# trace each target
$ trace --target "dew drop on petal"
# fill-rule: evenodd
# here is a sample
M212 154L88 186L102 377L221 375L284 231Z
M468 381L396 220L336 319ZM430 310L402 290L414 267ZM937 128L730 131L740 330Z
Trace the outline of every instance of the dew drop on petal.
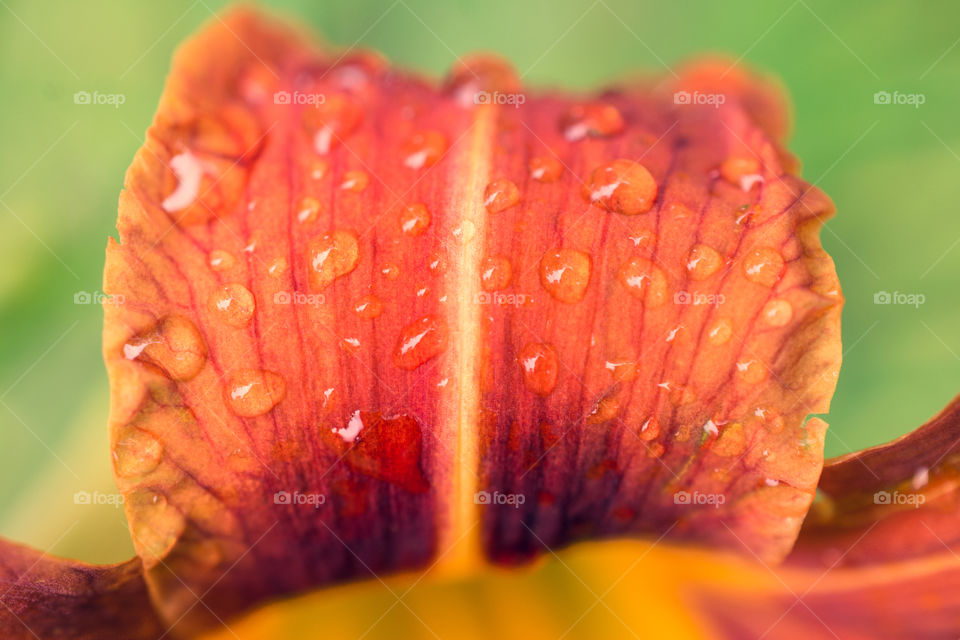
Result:
M372 319L379 317L383 309L381 300L375 294L370 294L358 300L354 306L354 310L357 315L363 318Z
M700 281L705 280L718 271L723 265L723 258L716 250L709 246L702 244L698 244L692 248L689 254L686 266L689 277L695 281Z
M169 165L177 179L178 183L174 190L163 200L162 205L163 209L168 212L175 212L183 210L192 204L197 199L204 174L204 167L201 161L189 151L185 151L176 155L170 160Z
M415 369L432 358L442 353L447 349L449 338L449 330L445 319L440 316L429 315L420 318L403 328L398 338L394 352L394 363L399 369L410 370Z
M554 298L562 302L570 304L578 302L584 298L590 280L592 268L592 261L589 254L578 250L562 248L549 251L541 258L539 271L541 284Z
M541 396L548 396L554 389L558 380L559 369L557 352L551 345L542 343L529 343L520 350L517 359L522 371L525 387L532 392Z
M397 279L400 274L400 270L399 266L394 263L387 263L381 268L381 272L384 277L389 280L393 281Z
M446 272L448 265L446 255L440 252L436 252L429 257L428 268L433 275L440 275Z
M655 418L651 417L644 422L638 431L638 436L645 441L651 441L657 438L660 433L660 428L658 420Z
M619 109L614 105L603 102L590 103L574 105L562 116L560 124L564 137L569 141L574 142L589 136L597 138L609 137L624 131L624 119Z
M141 557L146 568L154 565L169 553L182 533L187 520L181 511L169 503L164 495L151 489L138 489L125 496L126 511L130 520L129 525L137 555Z
M780 278L785 265L783 258L779 252L770 247L759 247L749 252L742 261L742 268L748 280L767 287L772 287Z
M484 203L487 209L491 213L497 213L513 206L519 201L520 195L518 187L511 181L507 179L498 179L489 183L485 189L484 196Z
M638 257L631 257L621 266L618 272L619 281L631 295L641 300L647 308L655 308L664 304L668 297L668 287L666 277L663 271L649 260Z
M563 172L563 165L557 158L550 156L539 156L531 159L528 163L529 174L532 179L542 183L552 183L557 181L561 176Z
M431 224L431 216L425 205L421 203L415 203L405 206L400 214L399 219L400 227L403 234L412 237L422 235Z
M718 318L709 325L706 331L706 336L709 343L714 346L719 346L728 342L732 335L732 326L729 320L725 318Z
M486 291L496 291L505 288L510 284L512 277L512 267L510 262L505 256L489 256L482 262L480 271L481 279L481 286Z
M648 212L653 206L658 190L657 184L648 170L637 162L623 159L619 159L603 165L594 170L583 190L583 194L588 201L609 211L626 215L635 215Z
M181 316L166 316L152 328L136 336L126 343L123 348L124 357L129 360L137 360L155 366L174 381L187 381L196 376L205 364L207 352L205 344L197 328L192 321Z
M277 279L287 272L289 266L286 257L279 256L271 261L267 267L267 271L269 275Z
M510 94L518 92L520 88L520 82L515 71L509 63L497 56L481 53L460 57L450 70L445 81L445 90L459 104L464 107L472 107L479 104L490 104L493 100L483 100L495 92Z
M223 398L228 408L235 414L241 417L255 417L263 415L270 411L285 398L286 390L286 382L281 374L266 370L242 369L229 374L223 389Z
M310 197L303 197L297 209L296 216L299 223L308 223L313 222L317 219L320 209L320 203L316 198Z
M253 316L255 309L255 300L253 295L244 285L237 283L230 283L213 292L208 300L208 311L221 322L233 327L244 327L249 323Z
M448 144L446 136L439 131L424 131L415 133L405 142L400 152L405 166L415 170L434 165L443 155L446 151Z
M219 272L231 269L235 263L235 259L233 255L226 251L217 249L210 252L208 256L208 263L212 270Z
M139 477L147 474L157 468L163 455L163 447L158 438L148 431L132 425L127 425L121 429L113 446L112 454L114 470L118 476L125 478Z
M767 369L759 360L740 361L735 364L735 371L738 378L747 383L753 384L761 382L767 378Z
M785 300L781 299L773 299L766 303L761 312L761 317L764 323L773 327L780 327L784 326L790 322L793 316L793 308L791 304Z
M315 238L310 241L307 248L308 266L308 278L311 290L320 291L332 284L335 280L352 272L356 267L359 261L359 243L356 233L351 230L335 230Z
M366 172L358 170L352 170L344 173L340 186L342 190L359 193L365 190L369 186L370 178Z
M720 174L723 179L739 187L744 191L748 191L757 180L762 181L761 169L762 169L759 159L754 156L738 155L732 155L725 159L720 167Z

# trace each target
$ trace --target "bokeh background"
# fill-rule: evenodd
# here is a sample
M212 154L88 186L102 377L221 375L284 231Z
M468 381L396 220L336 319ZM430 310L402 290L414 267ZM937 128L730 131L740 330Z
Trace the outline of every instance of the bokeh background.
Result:
M795 104L795 131L790 146L803 162L805 177L833 197L839 214L823 231L823 242L835 259L847 299L843 322L845 360L829 420L827 454L838 455L892 439L923 423L960 390L960 300L957 275L960 271L960 130L956 117L960 94L960 7L947 0L925 2L798 0L664 2L607 0L569 2L497 0L355 0L336 2L278 0L262 3L299 17L336 45L377 48L395 62L439 77L460 54L479 49L498 51L511 60L529 85L587 88L612 82L638 69L663 70L701 52L720 52L780 76ZM106 239L113 231L121 181L156 107L175 46L227 4L218 0L173 0L162 3L52 0L45 2L0 0L0 469L0 535L63 555L99 562L126 560L132 553L121 508L109 505L75 505L75 491L113 493L106 434L107 383L100 353L101 309L95 304L76 304L77 292L99 292ZM505 576L457 582L459 602L480 602L479 609L446 604L467 625L493 620L482 609L493 597L539 598L572 622L605 585L587 589L555 558L515 583ZM75 92L122 94L122 105L75 104ZM604 607L597 606L568 633L571 638L602 627ZM919 305L874 304L881 290L923 296ZM399 608L367 637L417 624ZM874 94L881 91L922 96L923 104L876 104ZM590 576L590 552L574 551L568 559ZM337 595L341 614L352 595ZM449 589L435 592L434 599L453 598ZM358 619L356 637L368 626Z

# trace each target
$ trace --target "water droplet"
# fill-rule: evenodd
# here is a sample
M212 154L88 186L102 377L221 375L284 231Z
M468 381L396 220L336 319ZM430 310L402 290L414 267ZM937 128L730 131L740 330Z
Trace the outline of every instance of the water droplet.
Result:
M440 275L446 272L448 265L447 259L445 254L436 251L429 259L428 267L431 273L435 275Z
M310 197L304 197L301 201L297 213L297 220L301 223L309 223L313 222L317 219L320 209L320 204L317 199Z
M621 283L631 295L643 301L646 307L655 308L664 304L668 297L668 287L666 277L661 269L648 260L638 257L630 257L619 269L618 276Z
M132 425L126 425L120 432L113 447L112 455L114 469L117 475L124 478L131 478L145 475L156 469L160 462L163 454L163 447L158 438L148 431Z
M762 247L751 250L743 259L742 268L748 280L767 287L772 287L780 278L785 265L784 261L779 252L770 247Z
M757 360L751 360L744 362L737 362L735 366L737 376L745 382L752 384L759 383L766 379L767 375L766 367L762 363Z
M381 273L389 280L393 281L397 279L400 275L400 271L399 266L393 263L386 263L381 269Z
M185 151L171 158L169 165L177 180L177 186L162 202L163 209L168 212L176 212L187 208L195 201L199 193L205 170L202 162L189 151Z
M268 273L273 277L277 278L285 274L288 269L288 260L281 256L272 260L267 269Z
M741 423L733 423L725 426L719 436L710 447L711 451L718 455L725 457L729 457L740 456L746 449L746 439Z
M314 149L318 154L325 155L358 127L363 115L363 110L359 105L344 95L325 95L325 102L303 110L303 121L306 128L313 133Z
M351 468L366 475L386 481L412 493L421 493L429 489L429 483L421 471L422 431L417 419L407 415L387 416L375 412L355 411L349 419L346 426L331 430L343 441L339 444L346 449L342 457Z
M686 266L689 276L692 280L699 281L705 280L718 271L723 266L723 258L716 250L709 246L702 244L698 244L691 249Z
M124 357L130 360L137 360L157 367L174 381L187 381L196 376L206 362L206 347L196 326L189 320L181 316L166 316L151 329L131 339L123 348Z
M208 263L212 270L219 272L225 271L231 269L235 263L235 259L233 255L226 251L222 250L212 250L208 256Z
M458 244L465 245L470 243L476 235L476 226L471 220L463 220L459 226L451 232Z
M729 341L732 335L732 326L729 320L725 318L718 318L711 323L707 330L707 339L710 344L716 346L722 345Z
M766 303L761 312L761 317L766 324L773 327L782 327L789 323L793 316L793 308L791 304L785 300L781 299L773 299Z
M560 126L564 136L569 142L578 141L589 135L596 138L613 136L623 131L624 127L623 117L618 108L611 104L602 102L573 105L561 118Z
M585 296L591 275L592 263L590 256L584 252L572 249L556 249L545 253L540 262L540 278L542 286L557 300L570 304L578 302Z
M208 310L220 321L232 327L244 327L250 322L255 310L255 302L253 294L244 286L238 283L232 283L224 286L212 293L208 300Z
M529 175L532 179L542 183L552 183L557 181L561 176L563 172L563 165L558 159L552 156L542 156L532 158L528 164Z
M314 160L310 165L310 176L312 179L317 181L322 180L327 173L330 164L324 159Z
M481 266L481 286L486 291L496 291L505 288L510 284L512 277L512 268L511 264L507 258L502 256L490 256L485 258Z
M515 205L519 201L520 195L518 187L512 181L505 179L498 179L488 184L485 190L484 197L484 203L489 213L497 213Z
M518 361L521 367L525 387L532 392L541 396L548 396L554 389L557 382L559 371L557 351L550 345L542 343L527 343L518 354Z
M665 451L664 445L660 443L652 443L648 448L648 455L653 458L659 458L664 455Z
M378 297L373 294L369 294L358 301L354 307L355 313L362 318L371 319L379 317L382 312L382 303Z
M358 170L352 170L344 173L340 186L342 190L359 193L365 190L369 184L370 180L369 176L366 172Z
M467 107L490 102L482 100L483 94L492 94L496 92L507 94L516 93L520 88L520 83L515 71L509 63L498 57L488 54L472 54L458 59L448 74L445 83L446 91L462 106Z
M640 363L634 360L628 359L617 359L610 361L606 361L605 368L611 372L615 382L624 382L631 381L637 378L640 372Z
M150 489L138 489L125 496L126 511L130 520L131 535L136 551L148 569L155 565L170 552L184 529L186 520L182 512L168 502L164 495Z
M351 273L356 267L359 261L359 245L356 233L351 230L334 230L334 231L312 239L308 245L307 253L309 262L308 277L311 289L315 291L320 291L326 288L337 279Z
M592 410L585 420L586 424L599 424L614 419L618 415L620 408L620 402L614 395L608 395L601 398L594 406Z
M231 411L241 417L255 417L266 414L284 399L286 392L286 381L280 374L266 370L242 369L233 372L228 375L224 388L223 397L226 404Z
M628 160L620 159L600 166L593 171L583 192L588 201L609 211L627 215L635 215L645 213L651 209L657 196L658 188L656 182L650 173L642 164Z
M400 152L405 166L415 170L434 165L443 155L446 151L448 143L445 135L437 131L424 131L415 133L406 141Z
M639 439L646 441L651 441L657 438L660 433L660 426L658 420L655 418L651 417L642 424L638 432Z
M444 352L448 346L449 336L449 330L446 322L441 316L429 315L423 317L404 327L398 338L394 354L394 362L397 367L406 370L413 370L432 358Z
M720 175L727 181L738 186L744 191L749 191L753 184L758 182L762 182L761 165L760 160L753 156L745 156L735 155L729 157L722 162L720 169Z
M415 203L407 206L400 213L399 220L401 231L406 235L412 237L422 235L431 224L431 216L425 205L421 203Z

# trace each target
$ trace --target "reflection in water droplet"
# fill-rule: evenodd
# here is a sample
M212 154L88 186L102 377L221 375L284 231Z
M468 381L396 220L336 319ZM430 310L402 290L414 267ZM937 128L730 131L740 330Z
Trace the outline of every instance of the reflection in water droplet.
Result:
M668 286L664 272L650 261L640 257L632 257L621 266L618 272L619 279L621 283L631 295L643 301L646 307L655 308L664 304L668 298Z
M692 248L689 254L686 266L689 276L692 280L699 281L705 280L718 271L723 266L723 259L719 253L713 248L703 244L698 244Z
M404 165L414 170L434 165L443 155L447 148L447 139L443 134L437 131L424 131L413 134L406 142L401 149Z
M137 360L158 367L166 375L174 381L183 381L190 380L198 374L206 361L206 346L199 332L193 322L181 316L167 316L161 320L152 328L136 336L126 343L123 348L124 357L129 360Z
M643 165L633 161L620 159L600 166L593 171L582 193L588 201L609 211L627 215L635 215L645 213L652 208L658 192L657 184L648 170Z
M200 160L188 150L171 158L169 165L176 177L178 183L175 189L162 201L162 206L166 212L175 212L183 210L192 204L199 194L200 187L204 174L204 167Z
M785 265L784 261L779 252L770 247L762 247L751 250L743 259L742 268L748 280L767 287L772 287L780 278Z
M496 291L505 288L510 284L512 277L512 268L511 264L507 258L503 256L488 256L483 262L481 266L481 286L486 291Z
M265 370L243 369L229 373L223 391L224 402L232 412L241 417L255 417L267 413L284 399L286 392L286 381L280 374Z
M412 237L422 235L427 229L431 222L431 216L425 205L421 203L416 203L406 206L400 213L399 220L401 231L406 235Z
M218 320L232 327L244 327L249 323L253 316L255 309L255 302L253 294L245 287L238 283L231 283L220 288L212 293L208 300L208 309Z
M518 187L512 181L505 179L498 179L488 184L485 189L484 198L484 203L487 209L491 213L497 213L515 205L519 201L520 195Z
M525 387L532 392L542 396L548 396L554 389L557 382L559 370L557 352L551 345L542 343L529 343L523 347L518 355L518 361L522 370Z
M351 230L335 230L311 240L307 247L308 265L308 277L311 289L315 291L320 291L332 284L335 280L348 274L355 269L359 261L359 245L356 233Z
M399 335L394 353L394 362L397 367L406 370L412 370L445 351L448 345L449 337L449 330L446 322L441 316L429 315L421 318L406 326Z
M584 252L572 249L555 249L544 254L540 262L540 280L543 287L556 299L562 302L570 304L578 302L584 298L591 276L592 264L590 256Z
M127 425L121 429L114 444L112 453L114 470L117 475L124 478L131 478L145 475L156 469L160 462L163 454L163 447L159 440L150 432L132 425Z
M360 299L354 306L354 310L357 315L363 318L370 319L376 318L380 316L382 312L382 303L378 297L372 293Z

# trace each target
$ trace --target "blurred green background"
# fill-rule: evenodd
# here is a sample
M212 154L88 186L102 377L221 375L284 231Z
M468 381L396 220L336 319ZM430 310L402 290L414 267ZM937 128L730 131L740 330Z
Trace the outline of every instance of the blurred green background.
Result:
M803 161L805 177L832 195L840 214L823 232L823 242L836 260L847 300L843 324L845 361L829 421L827 454L837 455L889 440L918 426L960 391L960 300L956 294L960 264L960 135L955 114L960 98L960 6L946 0L925 2L794 0L673 3L608 0L589 2L423 0L318 2L277 0L269 3L312 24L336 45L378 48L397 63L439 76L459 54L479 49L497 50L513 61L528 85L587 87L610 82L638 68L661 70L699 52L724 52L779 75L795 103L795 133L790 146ZM144 2L0 1L0 357L0 535L64 555L100 562L125 559L132 554L121 508L74 504L75 491L113 493L106 434L107 383L100 353L101 308L94 304L75 304L75 293L99 291L106 237L114 232L116 203L126 169L155 110L174 48L225 4L215 0ZM923 294L922 306L873 304L876 291ZM877 91L924 94L922 106L874 104ZM74 104L78 90L124 95L121 106Z

